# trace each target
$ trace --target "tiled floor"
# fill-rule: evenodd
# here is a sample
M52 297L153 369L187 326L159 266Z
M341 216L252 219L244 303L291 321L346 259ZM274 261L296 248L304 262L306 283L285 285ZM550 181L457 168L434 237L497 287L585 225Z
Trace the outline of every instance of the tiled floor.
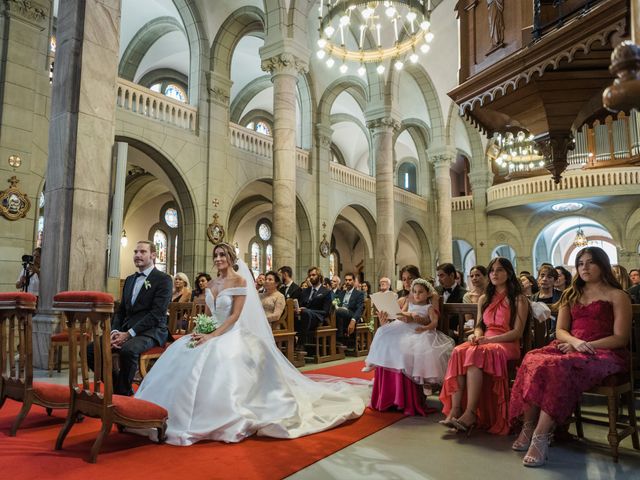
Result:
M479 478L496 480L525 479L545 480L550 479L592 480L609 479L640 479L640 452L632 450L630 439L624 440L618 465L612 462L606 440L607 428L585 425L586 441L574 441L555 445L551 448L549 462L544 468L531 469L521 466L522 454L509 449L514 437L500 437L480 432L473 432L469 438L460 435L450 434L437 421L443 417L439 413L425 417L408 417L290 476L289 480L318 480L332 479L351 480L364 479L368 480L469 479ZM67 372L57 373L49 380L46 371L39 370L34 373L36 378L63 383L68 381ZM359 359L348 359L343 361L323 364L322 368L335 364ZM303 370L313 370L319 366L306 366ZM431 400L432 406L439 407L437 400Z

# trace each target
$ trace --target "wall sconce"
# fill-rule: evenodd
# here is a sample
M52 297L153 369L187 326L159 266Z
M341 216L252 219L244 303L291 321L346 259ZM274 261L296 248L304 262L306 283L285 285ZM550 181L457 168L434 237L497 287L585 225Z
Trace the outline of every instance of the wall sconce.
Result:
M123 228L120 241L121 245L123 248L127 246L128 242L126 232Z

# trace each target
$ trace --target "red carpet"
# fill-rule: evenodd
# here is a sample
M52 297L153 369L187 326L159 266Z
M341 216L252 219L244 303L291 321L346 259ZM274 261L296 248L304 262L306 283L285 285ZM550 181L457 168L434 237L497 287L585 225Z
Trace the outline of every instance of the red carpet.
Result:
M329 431L292 440L284 440L253 437L237 444L206 442L187 447L154 444L144 438L129 434L119 434L115 428L104 444L96 465L85 462L99 428L99 421L89 418L74 426L65 442L64 451L53 451L53 445L66 414L63 410L55 412L53 417L48 417L42 408L34 406L15 438L9 437L8 432L19 407L18 403L8 400L0 411L0 470L2 477L13 480L62 478L67 479L154 479L277 479L285 477L337 451L382 429L403 418L401 413L381 413L367 409L363 417ZM372 378L372 373L361 374L362 362L355 362L334 367L317 370L312 372L348 377Z

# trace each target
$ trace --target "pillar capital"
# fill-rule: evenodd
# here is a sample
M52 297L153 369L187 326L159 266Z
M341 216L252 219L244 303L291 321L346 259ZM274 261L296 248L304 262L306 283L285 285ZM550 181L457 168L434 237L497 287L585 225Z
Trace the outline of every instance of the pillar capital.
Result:
M428 160L432 163L437 167L441 167L445 166L449 167L455 161L457 154L457 150L452 147L446 146L444 147L434 147L427 149Z
M398 131L401 127L401 122L391 115L388 116L380 117L368 120L366 124L367 128L373 133L377 131L388 131L394 133Z
M469 172L469 179L471 183L472 189L475 193L476 190L484 190L488 189L491 184L490 172L486 170L481 170L473 170Z
M262 60L261 65L262 70L267 72L274 76L281 74L289 75L297 77L300 74L307 73L309 69L308 59L309 55L308 49L295 43L284 41L269 45L266 45L260 49L260 55Z
M206 72L207 88L211 100L223 106L229 106L231 89L233 82L229 79L213 71Z
M18 18L29 26L41 31L49 27L50 15L50 2L41 0L22 1L16 0L8 0L4 2L4 9L10 17Z
M329 148L331 144L332 138L333 130L330 126L323 124L316 124L316 134L317 145L324 148Z

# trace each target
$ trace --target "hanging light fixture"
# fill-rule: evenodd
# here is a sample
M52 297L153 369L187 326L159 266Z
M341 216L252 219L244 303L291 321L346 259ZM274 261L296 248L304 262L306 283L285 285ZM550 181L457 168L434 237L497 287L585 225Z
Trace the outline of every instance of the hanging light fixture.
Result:
M579 225L573 244L577 247L586 247L588 244L588 240L583 231L580 225Z
M125 230L123 229L121 233L121 240L120 238L121 247L126 247L128 243L128 240L127 235Z
M343 0L321 0L318 9L319 35L317 55L320 60L326 56L357 62L361 65L368 63L378 64L375 70L384 72L385 67L381 64L390 58L396 69L401 69L402 59L406 54L411 54L410 58L413 64L419 60L416 51L426 54L434 37L430 29L430 19L432 8L431 0L403 0L381 1ZM353 39L348 35L353 32Z
M504 134L497 134L494 138L496 155L494 161L499 170L507 170L506 179L519 173L526 173L531 171L544 169L544 158L540 153L533 140L533 135L528 135L523 131L518 131L514 136L514 132L508 132Z

